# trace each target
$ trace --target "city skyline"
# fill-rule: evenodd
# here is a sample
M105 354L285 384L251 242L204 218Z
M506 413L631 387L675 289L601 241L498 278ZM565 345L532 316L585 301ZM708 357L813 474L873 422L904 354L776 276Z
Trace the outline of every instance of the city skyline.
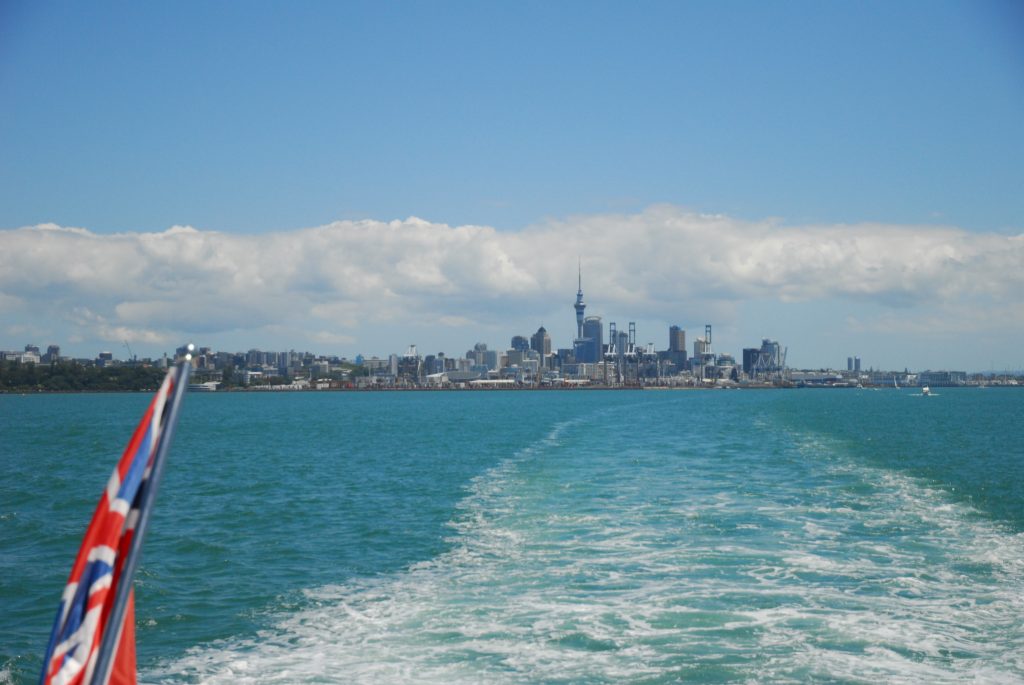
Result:
M450 227L413 219L403 222L343 222L303 231L249 237L179 228L156 234L99 235L80 229L41 227L5 232L0 275L7 280L6 315L27 315L21 325L8 323L4 332L12 345L24 340L43 345L58 339L68 349L92 355L98 347L120 349L125 340L144 355L156 357L189 338L227 349L320 349L342 356L400 350L413 342L423 349L452 350L472 342L503 340L547 326L555 347L571 347L577 333L572 294L579 286L578 261L560 256L583 245L603 247L603 254L579 257L587 284L587 315L600 315L603 323L636 321L639 342L659 345L671 324L693 331L714 323L717 349L735 352L765 337L786 342L794 365L810 368L838 367L853 353L881 368L964 368L990 370L1023 368L1012 333L1022 325L1024 301L1012 299L1024 280L1024 238L1011 236L979 236L954 229L918 232L900 227L791 228L770 222L751 224L662 205L635 216L585 217L512 235L484 227ZM729 247L712 260L700 258L723 244ZM1003 336L979 337L978 331L1001 329ZM536 253L534 243L547 244L553 250ZM295 263L282 262L281 255L292 255Z
M693 332L713 323L717 348L734 354L766 337L787 344L794 366L841 367L852 354L879 368L1024 369L1024 332L1024 55L1018 3L993 2L843 5L651 3L640 7L587 3L437 6L312 3L286 9L260 1L241 9L188 1L172 7L12 3L0 7L0 225L0 338L8 347L55 342L83 357L128 342L140 355L157 356L189 339L223 348L314 349L350 357L405 349L452 350L548 328L554 348L571 347L580 330L572 312L580 259L588 315L637 327L639 342L662 345L671 324Z

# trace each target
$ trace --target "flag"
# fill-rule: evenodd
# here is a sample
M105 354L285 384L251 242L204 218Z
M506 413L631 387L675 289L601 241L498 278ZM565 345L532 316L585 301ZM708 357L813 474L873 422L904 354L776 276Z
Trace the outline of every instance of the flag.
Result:
M131 583L162 468L163 458L172 434L182 393L186 386L190 364L188 360L169 371L136 429L110 478L97 506L78 552L60 602L55 623L47 646L40 685L118 685L135 682L134 601Z

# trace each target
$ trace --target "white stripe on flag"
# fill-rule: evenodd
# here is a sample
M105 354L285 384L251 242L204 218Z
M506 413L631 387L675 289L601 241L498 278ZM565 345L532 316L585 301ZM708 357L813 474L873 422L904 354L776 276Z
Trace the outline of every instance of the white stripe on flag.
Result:
M98 560L106 562L108 565L113 566L117 553L115 549L105 545L97 545L90 550L87 559L89 561L94 561Z
M61 615L58 624L62 626L65 622L71 607L71 604L78 587L78 582L68 582L62 594L61 601Z
M89 594L90 596L101 590L108 589L112 586L112 571L110 571L96 579L89 588Z
M127 517L130 507L130 503L126 500L122 498L116 498L111 500L108 511L119 514L123 517Z
M107 501L113 503L116 498L121 485L121 481L117 467L115 467L108 481L106 488Z
M62 658L65 653L71 650L71 654L63 663L53 680L53 684L70 682L79 673L90 658L90 654L93 650L93 642L103 606L98 606L87 612L80 627L65 640L55 648L53 659ZM84 682L89 682L87 678Z

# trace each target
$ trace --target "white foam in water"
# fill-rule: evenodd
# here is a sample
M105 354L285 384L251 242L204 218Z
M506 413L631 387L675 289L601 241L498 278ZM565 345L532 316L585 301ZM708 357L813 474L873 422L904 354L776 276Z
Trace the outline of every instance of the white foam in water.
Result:
M273 627L253 637L198 648L142 677L147 681L194 681L214 683L379 682L499 683L739 680L750 682L1021 682L1024 678L1024 542L943 493L908 477L831 457L806 459L810 485L780 480L753 493L722 485L723 466L711 457L692 464L681 481L689 490L670 506L621 493L645 483L624 473L602 501L560 500L567 483L531 481L530 467L561 454L563 424L543 441L474 480L454 522L451 551L399 573L308 591L308 607L275 620ZM819 457L829 446L806 444ZM569 491L588 488L581 479Z

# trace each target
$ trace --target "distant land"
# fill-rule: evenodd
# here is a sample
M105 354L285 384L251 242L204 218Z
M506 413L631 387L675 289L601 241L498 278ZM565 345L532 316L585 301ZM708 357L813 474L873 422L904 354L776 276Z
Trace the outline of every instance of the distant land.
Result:
M596 361L586 361L588 340L577 339L575 349L551 352L550 341L543 327L528 340L523 336L513 336L510 349L499 351L479 342L463 356L453 358L442 353L422 355L411 345L404 354L350 359L305 352L275 352L252 349L247 352L224 352L201 346L192 357L192 391L258 390L344 390L529 389L581 388L808 388L1005 386L1024 387L1024 372L972 373L953 370L923 371L862 369L860 359L849 357L846 369L793 369L785 365L785 350L773 341L764 340L761 347L745 349L740 363L729 353L714 354L705 338L697 338L692 357L684 348L685 332L676 329L668 350L660 351L634 344L625 333L616 344L602 344ZM62 357L58 345L51 345L44 354L33 344L18 352L0 352L0 393L149 391L157 388L168 366L184 357L185 346L159 359L115 359L110 351L88 360Z

